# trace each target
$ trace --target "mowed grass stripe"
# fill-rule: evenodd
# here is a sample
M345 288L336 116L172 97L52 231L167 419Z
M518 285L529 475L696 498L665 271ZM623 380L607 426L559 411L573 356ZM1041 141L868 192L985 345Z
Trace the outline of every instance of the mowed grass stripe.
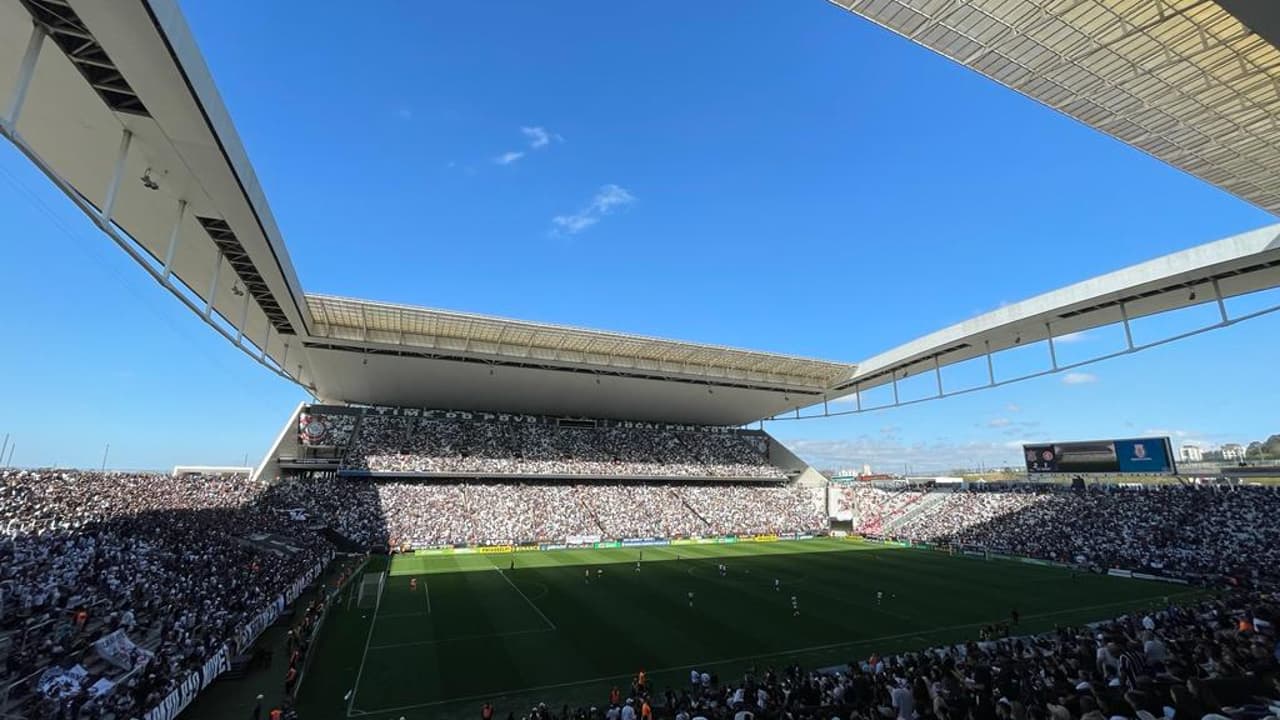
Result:
M370 651L355 706L370 720L474 716L477 698L500 699L499 714L525 713L537 688L556 689L547 702L602 703L610 685L645 667L660 687L684 685L689 666L703 664L730 678L754 661L780 664L796 660L810 667L839 664L873 650L887 652L973 637L979 625L1005 618L1013 606L1023 612L1025 631L1050 628L1049 616L1064 622L1098 619L1179 591L1175 586L1100 576L1072 577L1071 572L1013 562L949 557L940 553L884 547L839 540L646 548L640 573L633 572L640 549L574 550L509 555L399 556L386 592L409 595L406 569L420 573L418 595L430 574L432 613L426 615L422 596L404 602L419 613L396 618L378 619L377 636L387 647ZM308 718L345 718L345 706L332 701L350 688L358 671L338 648L352 637L351 627L368 627L366 617L335 612L323 633L321 649L299 701ZM533 606L558 626L554 632L523 632L547 628ZM791 618L790 595L799 597L801 617ZM383 610L389 614L402 600L385 597ZM730 569L723 579L715 570L721 556ZM884 604L876 605L875 591L885 591ZM695 608L688 608L688 591L695 592ZM780 592L771 587L774 576L783 581ZM362 648L353 642L349 652L358 657ZM1034 615L1046 618L1038 629ZM430 632L409 626L430 625Z

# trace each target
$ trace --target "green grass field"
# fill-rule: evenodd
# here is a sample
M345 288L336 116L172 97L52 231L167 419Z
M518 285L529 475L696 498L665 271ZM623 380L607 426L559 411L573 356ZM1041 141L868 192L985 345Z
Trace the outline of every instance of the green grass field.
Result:
M1062 569L834 539L644 548L640 572L634 570L640 549L572 550L493 555L395 556L377 609L361 610L345 598L330 614L299 692L299 710L310 720L474 717L483 701L495 702L500 718L536 703L602 704L611 684L626 688L633 673L644 668L658 689L685 685L690 667L734 678L747 668L799 662L808 668L836 665L877 652L891 652L974 638L982 625L1006 619L1013 607L1023 615L1019 633L1105 618L1171 598L1188 598L1192 591L1177 585L1092 575L1076 576ZM790 596L798 597L800 617L793 617ZM725 578L716 571L719 561L729 566Z

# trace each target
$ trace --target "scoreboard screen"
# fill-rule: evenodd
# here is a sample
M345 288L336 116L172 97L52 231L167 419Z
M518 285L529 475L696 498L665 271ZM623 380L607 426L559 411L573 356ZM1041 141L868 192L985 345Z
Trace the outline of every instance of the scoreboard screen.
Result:
M1024 456L1028 473L1126 473L1171 474L1177 471L1173 459L1172 447L1168 437L1161 437L1023 445Z

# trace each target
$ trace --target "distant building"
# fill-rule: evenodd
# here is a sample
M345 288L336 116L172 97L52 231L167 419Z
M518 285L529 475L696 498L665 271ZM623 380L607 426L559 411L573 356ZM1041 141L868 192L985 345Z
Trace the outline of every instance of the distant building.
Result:
M1203 451L1198 445L1192 444L1183 444L1180 449L1180 459L1184 462L1201 462L1203 459Z
M1221 452L1223 461L1241 461L1245 459L1246 453L1246 448L1240 444L1234 443L1228 443L1221 446Z

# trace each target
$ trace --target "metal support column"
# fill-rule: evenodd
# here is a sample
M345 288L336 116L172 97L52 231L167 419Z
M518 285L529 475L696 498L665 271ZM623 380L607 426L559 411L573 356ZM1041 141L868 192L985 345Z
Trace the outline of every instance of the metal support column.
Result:
M1229 316L1225 304L1218 278L1212 279L1212 286L1222 322L1226 323L1230 322Z
M45 35L42 25L34 24L19 70L19 74L15 85L12 91L6 113L0 120L0 124L16 133L16 128L33 76Z
M860 389L860 383L855 383L855 394L856 408L858 412L862 412L862 401Z
M126 128L122 134L120 146L113 171L111 182L108 188L101 212L103 218L106 222L111 223L115 203L126 166L128 152L131 144L132 132Z
M995 386L993 363L989 340L984 340L986 362L988 371L989 382L989 386Z
M223 253L219 252L214 267L208 293L206 297L206 302L203 314L206 320L210 319L216 295L221 267L224 259Z
M270 340L270 335L272 328L269 318L266 323L266 327L262 344L260 348L260 359L265 362L268 347Z
M898 406L900 404L899 400L898 381L896 374L896 372L891 372L892 387L893 391L894 402L894 406Z
M1126 338L1127 347L1130 351L1134 349L1134 344L1132 336L1131 328L1125 304L1122 301L1119 306Z
M934 355L934 367L937 390L937 397L941 398L944 394L942 380L940 372L940 365L938 355Z
M162 270L162 281L166 283L172 272L172 266L180 236L180 230L184 218L187 205L187 201L184 199L179 201L177 217L172 228Z
M246 323L250 297L248 292L244 291L241 311L239 321L237 328L237 334L236 341L238 345L242 341L244 334L244 328Z
M1052 332L1050 323L1046 323L1045 325L1047 333L1048 344L1051 360L1052 368L1055 372L1058 368L1058 361L1056 355L1056 349L1054 341L1054 336Z

